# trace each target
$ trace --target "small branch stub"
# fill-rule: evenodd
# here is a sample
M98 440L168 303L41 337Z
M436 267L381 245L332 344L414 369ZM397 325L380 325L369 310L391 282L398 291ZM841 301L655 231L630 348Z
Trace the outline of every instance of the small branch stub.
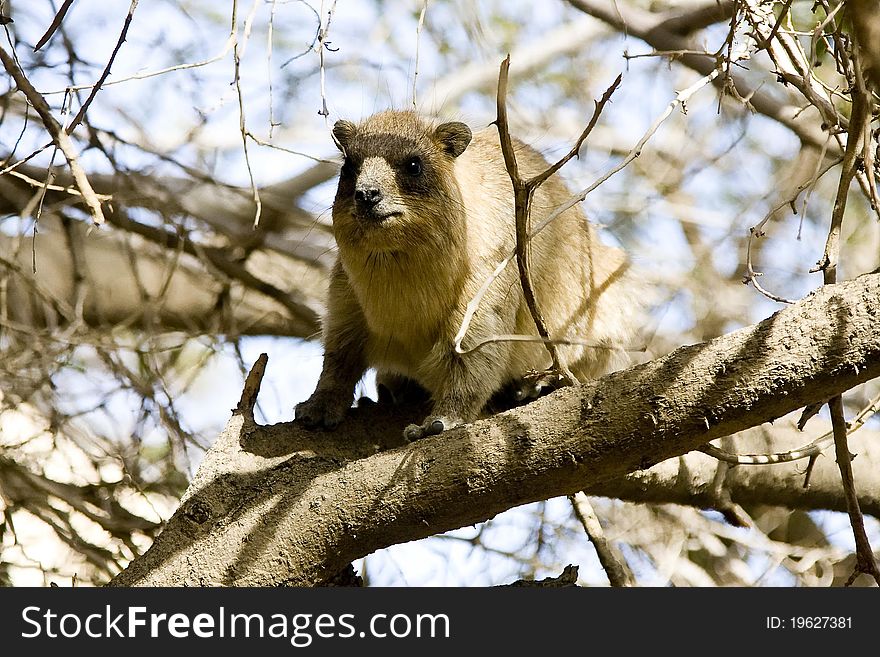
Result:
M251 369L245 381L240 400L236 408L233 412L253 417L253 411L268 361L268 357L266 353L261 354Z

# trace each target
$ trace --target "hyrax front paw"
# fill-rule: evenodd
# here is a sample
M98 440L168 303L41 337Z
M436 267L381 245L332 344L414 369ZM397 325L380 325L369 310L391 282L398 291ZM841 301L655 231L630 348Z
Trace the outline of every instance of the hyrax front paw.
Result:
M301 422L307 428L321 428L332 430L340 423L351 405L351 400L348 396L333 392L324 392L316 391L308 400L297 405L295 409L295 418L297 422Z
M448 430L461 426L466 423L463 420L446 416L430 416L420 425L412 424L407 426L404 432L404 438L410 441L418 440L425 437L436 435Z

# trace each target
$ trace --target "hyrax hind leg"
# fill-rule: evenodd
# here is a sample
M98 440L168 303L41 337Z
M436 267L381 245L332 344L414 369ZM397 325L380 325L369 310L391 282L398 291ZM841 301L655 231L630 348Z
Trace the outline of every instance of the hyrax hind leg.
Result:
M467 354L457 354L450 345L435 347L431 355L431 370L438 373L436 384L432 386L434 405L431 413L420 425L412 424L405 429L404 437L411 441L439 434L477 419L492 395L504 385L504 370L499 364L508 362L509 346L503 343L494 343Z

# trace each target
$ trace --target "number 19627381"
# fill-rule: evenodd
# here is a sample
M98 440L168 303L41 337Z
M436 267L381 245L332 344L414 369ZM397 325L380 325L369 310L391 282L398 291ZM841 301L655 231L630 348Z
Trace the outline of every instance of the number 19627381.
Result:
M768 616L766 619L766 629L852 629L852 617L844 616L794 616L788 617Z

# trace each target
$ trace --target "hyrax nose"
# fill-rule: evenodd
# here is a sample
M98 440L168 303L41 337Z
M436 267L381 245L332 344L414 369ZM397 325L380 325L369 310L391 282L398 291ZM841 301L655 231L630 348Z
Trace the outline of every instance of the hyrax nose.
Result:
M368 187L358 187L355 192L355 201L360 204L366 207L371 208L379 203L382 199L382 194L381 190L375 187L370 186Z

